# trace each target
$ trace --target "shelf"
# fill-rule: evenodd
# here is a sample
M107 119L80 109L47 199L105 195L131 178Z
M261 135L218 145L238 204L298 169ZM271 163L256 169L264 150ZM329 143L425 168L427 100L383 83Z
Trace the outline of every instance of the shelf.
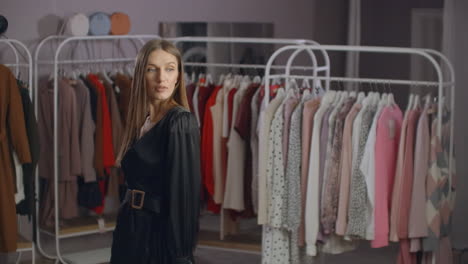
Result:
M33 245L32 242L23 237L22 235L18 234L17 249L17 251L25 251L32 250Z
M97 221L98 217L96 216L91 216L74 218L69 220L62 220L59 234L61 238L73 237L83 235L94 234L102 232L107 232L111 231L115 228L116 222L116 215L103 215L102 217L105 221L105 225L103 231L99 230L99 226ZM50 235L54 235L54 227L47 227L42 229L42 231Z

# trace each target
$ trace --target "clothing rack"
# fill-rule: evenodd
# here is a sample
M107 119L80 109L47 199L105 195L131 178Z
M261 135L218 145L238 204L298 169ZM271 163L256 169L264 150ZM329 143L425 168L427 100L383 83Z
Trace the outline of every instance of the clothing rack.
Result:
M327 52L320 48L320 44L313 40L295 39L258 38L226 37L180 37L167 39L177 45L183 42L208 43L241 44L247 43L256 45L261 44L270 44L283 46L286 45L298 46L307 45L314 45L318 54L312 51L307 51L312 63L312 66L292 66L288 64L290 69L299 70L312 70L312 76L317 78L331 75L330 74L330 60ZM242 64L230 63L208 62L204 63L196 62L184 62L184 66L200 66L218 68L258 69L267 69L267 65L263 64ZM236 251L245 251L250 252L260 250L252 245L238 245L242 243L235 243ZM219 240L225 240L225 235L223 230L224 222L228 221L223 213L221 213ZM210 246L219 247L226 247L228 242L223 242L219 243L209 243ZM276 66L271 65L269 69L286 69L287 66L280 65ZM321 54L324 64L320 66L316 56ZM186 60L191 57L188 56L184 58ZM199 244L204 244L201 240Z
M265 107L269 104L269 89L266 89L273 78L283 78L287 80L291 78L301 78L312 79L313 81L322 80L326 81L327 85L327 91L330 87L329 84L331 81L340 82L377 83L388 85L394 84L399 85L423 85L429 87L438 87L438 93L437 128L437 135L440 139L442 135L442 119L443 109L448 100L442 100L447 96L445 92L450 93L450 114L452 117L450 121L450 127L448 177L449 186L452 186L453 180L453 140L454 124L455 82L455 77L453 67L451 63L446 56L436 50L413 48L389 47L361 46L329 45L323 45L319 48L328 51L359 52L386 54L398 54L417 55L422 57L428 61L434 68L437 75L437 81L404 80L390 79L360 78L353 78L333 76L318 77L290 75L291 62L298 53L303 50L312 51L318 48L310 45L296 46L291 45L280 48L269 59L265 73L265 98L261 105ZM284 74L271 74L272 65L277 56L286 51L294 51L294 54L290 58ZM453 199L451 191L447 199ZM433 264L436 258L433 256ZM436 59L441 61L440 65ZM447 67L443 71L443 66Z
M279 49L271 56L267 64L265 75L265 86L267 88L272 78L292 78L297 77L316 80L325 80L327 83L327 89L328 91L330 81L391 84L418 85L432 86L438 87L438 97L441 98L444 96L444 89L449 89L450 95L450 109L451 115L454 115L455 107L455 76L453 66L447 57L438 51L430 49L391 47L363 46L331 45L321 45L320 47L307 45L301 46L286 46ZM290 75L290 62L287 66L285 74L270 74L272 65L275 59L282 53L289 50L319 50L317 49L328 51L357 52L362 52L388 54L400 54L417 55L427 59L437 73L437 81L423 81L407 80L385 79L361 78L338 77L332 76L318 77ZM454 120L451 118L450 127L450 148L449 171L449 175L451 175L453 166L453 142ZM442 118L443 100L438 100L437 134L440 138L442 131ZM265 89L266 98L268 98L269 90ZM441 70L444 65L446 67L446 71ZM269 101L265 100L263 103L267 105ZM441 65L435 60L440 59ZM450 177L450 185L452 180Z
M34 88L32 85L32 58L31 54L25 44L17 40L13 39L0 39L0 43L9 46L10 50L14 52L15 58L15 63L2 64L8 67L15 67L15 74L17 78L18 76L20 67L25 67L28 71L28 84L31 86L29 90L29 94L31 99L33 98L33 92ZM35 264L35 242L32 240L31 242L27 241L28 242L18 241L18 247L17 251L19 254L16 263L20 262L22 253L31 251L32 257L32 263ZM17 46L27 55L22 57L27 61L24 63L20 63L19 52ZM32 226L32 235L34 231L34 226ZM35 200L37 195L33 194Z
M103 36L93 37L89 36L83 37L49 36L40 42L35 52L34 77L34 82L37 88L39 76L38 69L40 65L53 65L54 89L54 134L58 134L58 88L59 66L62 65L87 64L125 62L134 62L134 57L125 57L98 59L82 59L78 60L70 59L60 59L65 46L81 41L86 42L109 40L109 41L122 40L129 40L143 44L145 39L157 39L161 37L155 35L134 35L130 36ZM55 237L56 247L56 256L49 255L43 249L39 238L38 241L38 248L42 255L50 259L54 259L58 262L66 263L65 257L61 251L60 239L75 237L102 232L111 231L114 227L114 223L108 223L100 229L95 227L86 228L86 230L76 230L64 233L59 224L59 215L58 200L55 198L55 227L53 232L49 232L42 230L37 225L37 237L40 238L41 231ZM319 44L310 40L278 39L238 38L183 37L167 39L175 43L186 42L240 43L277 44L285 45L290 44L294 44L298 45L305 44ZM296 67L302 69L314 70L314 76L318 76L319 72L325 72L329 76L329 58L326 52L322 51L325 63L326 65L318 67L315 55L311 53L311 58L315 67ZM258 68L266 69L266 65L225 64L217 63L184 63L188 66L198 66L202 65L216 67ZM54 137L54 180L55 184L54 189L55 197L58 197L58 146L57 137ZM50 44L58 41L59 44L54 53L54 60L46 60L40 58L46 44ZM37 101L38 95L36 90L35 97ZM36 174L36 180L38 180L38 174ZM76 253L73 257L79 257ZM38 107L36 103L36 112ZM38 207L38 201L36 201Z
M131 57L105 58L99 59L93 58L76 60L70 59L60 59L64 49L68 45L81 41L88 43L95 41L112 41L125 40L132 41L138 52L138 47L136 43L144 44L145 40L154 39L159 39L160 37L156 35L133 35L111 36L93 36L69 37L68 36L49 36L40 42L35 52L34 76L36 88L38 85L39 78L38 65L53 65L54 89L54 107L54 135L58 134L58 88L59 66L63 65L86 64L96 64L122 62L126 63L135 61L135 56ZM74 228L70 230L62 230L59 225L59 208L58 199L54 199L55 205L55 226L52 233L41 229L37 220L37 243L40 253L44 256L50 259L54 259L58 262L63 263L73 262L77 259L83 259L84 255L79 253L72 254L65 256L62 252L61 243L61 239L111 231L115 228L115 219L106 224L103 218L98 218L98 223L100 228L96 225L90 225ZM41 231L55 237L56 255L53 256L45 252L40 241L40 235ZM58 190L58 176L59 172L58 157L58 137L54 137L54 197L59 197ZM45 44L50 44L59 40L59 44L55 51L53 60L45 60L39 58L43 51ZM92 251L103 258L101 262L107 262L109 259L105 252L103 257L102 252ZM35 207L39 208L39 202L37 199ZM38 94L36 90L35 98L38 100ZM39 181L38 174L36 174L36 181ZM36 103L36 113L38 106Z

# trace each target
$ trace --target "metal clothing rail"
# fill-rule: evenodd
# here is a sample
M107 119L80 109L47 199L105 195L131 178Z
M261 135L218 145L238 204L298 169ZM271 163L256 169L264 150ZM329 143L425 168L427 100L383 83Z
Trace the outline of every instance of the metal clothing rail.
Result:
M255 38L233 37L192 37L188 37L168 38L167 40L171 41L176 45L182 42L209 43L231 43L244 44L248 43L253 44L265 44L288 45L315 45L320 47L319 43L313 40L299 39L269 38ZM324 66L319 66L315 55L312 51L310 54L313 63L312 67L308 67L294 66L293 69L313 70L313 76L317 76L322 71L326 77L330 75L330 60L328 54L325 50L318 48L317 50L322 54L324 62ZM234 64L212 63L209 62L203 63L183 62L185 66L203 66L235 68L259 68L266 69L266 65L262 64ZM272 66L272 68L279 69L284 69L286 66Z
M446 56L436 50L415 48L389 47L365 46L329 45L322 45L319 47L311 45L306 45L298 46L290 45L279 49L269 58L265 72L265 95L264 106L268 105L269 91L268 87L271 79L276 77L289 78L295 78L299 77L304 78L323 80L327 81L327 89L330 81L344 81L349 82L372 83L395 84L418 85L433 86L438 87L438 98L444 98L444 89L449 89L450 93L450 113L452 117L450 123L449 170L449 186L452 186L453 156L454 125L455 97L455 76L453 66ZM407 80L385 79L357 78L350 78L330 76L322 77L314 77L291 75L289 68L292 64L288 62L286 73L282 75L276 75L270 74L273 63L280 53L291 50L295 51L291 57L290 62L301 50L316 50L318 49L328 51L359 52L397 54L418 55L426 59L435 69L437 76L437 81L421 81ZM442 117L444 104L443 100L438 100L437 134L440 138L442 134ZM442 69L442 64L447 69L445 79ZM436 61L437 57L441 60L441 65Z
M15 54L15 63L2 64L9 67L15 67L15 73L18 77L19 69L20 67L24 67L28 69L28 84L30 85L29 94L30 98L33 99L33 90L36 88L32 84L32 58L31 54L26 46L21 42L17 40L13 39L0 39L0 44L5 44L10 47L11 51ZM31 241L31 246L29 246L17 249L17 251L19 254L16 262L19 263L21 259L22 252L26 252L31 251L32 257L32 263L34 264L36 256L35 255L35 245L34 241ZM16 46L19 46L23 50L26 55L26 63L20 63L19 58L19 53ZM34 226L32 226L32 234L34 231ZM36 199L36 194L33 194L34 199Z
M81 41L92 41L107 40L111 41L122 40L138 41L142 44L147 40L161 38L157 35L124 35L122 36L89 36L77 37L55 36L49 36L40 42L35 52L35 57L34 74L36 87L38 87L38 65L42 65L46 64L53 65L54 86L53 93L53 102L54 122L53 126L54 140L54 151L53 155L54 165L54 195L55 223L54 232L49 234L55 236L56 256L51 256L44 251L40 242L40 232L39 221L37 221L37 244L39 252L44 256L51 259L56 259L56 262L67 263L62 254L60 240L64 238L74 237L98 233L102 231L98 229L76 232L69 234L60 234L59 218L58 183L59 172L58 155L58 125L58 75L59 65L70 64L96 63L111 62L125 62L134 61L136 57L126 58L98 59L94 58L85 60L60 60L63 48L68 44ZM39 56L42 52L44 45L52 41L57 41L58 39L60 42L54 53L54 60L40 60ZM114 227L103 227L104 231L111 231ZM40 208L38 199L36 202L36 208ZM35 99L38 100L38 94L36 89ZM38 174L36 174L36 181L38 181ZM36 102L36 113L38 105ZM136 43L134 48L137 48Z

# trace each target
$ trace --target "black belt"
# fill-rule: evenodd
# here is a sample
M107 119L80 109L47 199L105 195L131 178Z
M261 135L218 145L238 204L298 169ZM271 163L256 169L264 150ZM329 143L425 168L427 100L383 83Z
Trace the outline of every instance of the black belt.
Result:
M158 198L148 197L144 191L140 190L134 190L128 189L126 193L126 195L124 201L127 201L133 209L137 209L140 210L145 209L156 213L160 213L160 199Z

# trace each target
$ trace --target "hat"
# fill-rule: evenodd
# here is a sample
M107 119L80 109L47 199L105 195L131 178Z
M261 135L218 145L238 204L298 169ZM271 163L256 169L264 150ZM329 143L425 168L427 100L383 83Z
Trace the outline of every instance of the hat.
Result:
M5 33L6 33L8 26L8 22L6 18L4 16L0 15L0 35L4 34Z
M68 18L65 28L65 34L75 36L85 36L88 34L89 28L89 20L88 18L85 14L79 13L76 14Z
M102 12L97 12L90 15L89 20L89 34L92 35L108 35L110 31L111 24L110 19L108 15Z
M110 17L111 22L111 26L110 33L113 35L125 35L129 33L130 31L130 20L128 15L124 13L120 12L114 12Z

